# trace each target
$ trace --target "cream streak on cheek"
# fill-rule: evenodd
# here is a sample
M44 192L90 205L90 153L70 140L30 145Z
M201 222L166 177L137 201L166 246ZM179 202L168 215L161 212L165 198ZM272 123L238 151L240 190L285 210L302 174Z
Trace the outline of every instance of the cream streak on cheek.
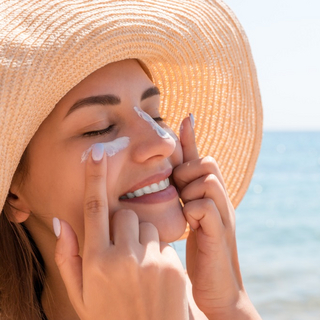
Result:
M128 146L130 141L129 137L121 137L109 142L103 143L102 144L107 155L107 156L111 157L113 156L120 151L124 149ZM81 162L84 162L88 157L93 147L93 145L92 145L82 154L81 158Z

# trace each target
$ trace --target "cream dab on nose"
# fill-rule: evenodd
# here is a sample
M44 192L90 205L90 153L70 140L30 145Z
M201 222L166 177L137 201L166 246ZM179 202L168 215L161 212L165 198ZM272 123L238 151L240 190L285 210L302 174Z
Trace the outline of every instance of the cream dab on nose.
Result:
M175 140L173 141L178 141L178 138L172 129L168 127L164 128L163 129Z
M140 117L144 120L149 123L153 130L157 131L156 132L161 138L166 139L170 138L171 136L165 129L160 126L159 125L152 117L141 109L135 106L134 105L134 109Z
M109 142L103 143L102 144L107 155L107 156L111 157L118 153L120 151L124 149L128 146L130 141L129 137L121 137ZM93 145L92 145L85 151L84 151L81 157L81 162L84 162L88 157L90 152L92 151Z

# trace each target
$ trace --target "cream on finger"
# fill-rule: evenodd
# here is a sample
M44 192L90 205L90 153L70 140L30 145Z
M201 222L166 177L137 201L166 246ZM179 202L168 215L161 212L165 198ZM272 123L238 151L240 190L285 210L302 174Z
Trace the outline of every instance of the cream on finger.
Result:
M109 142L104 143L100 143L103 145L105 153L107 154L107 156L111 157L118 153L120 151L124 149L129 145L130 139L131 138L124 136L126 137L121 137ZM93 143L86 151L84 151L81 157L81 163L87 160L89 154L92 150L94 145Z

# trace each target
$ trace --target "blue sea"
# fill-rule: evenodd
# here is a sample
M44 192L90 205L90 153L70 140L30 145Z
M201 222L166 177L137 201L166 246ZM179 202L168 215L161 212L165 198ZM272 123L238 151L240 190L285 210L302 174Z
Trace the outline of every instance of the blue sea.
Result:
M247 193L236 210L237 226L237 237L239 256L244 283L251 299L264 320L320 320L320 132L265 132L260 154L254 175ZM185 241L175 242L175 247L183 263L185 262Z

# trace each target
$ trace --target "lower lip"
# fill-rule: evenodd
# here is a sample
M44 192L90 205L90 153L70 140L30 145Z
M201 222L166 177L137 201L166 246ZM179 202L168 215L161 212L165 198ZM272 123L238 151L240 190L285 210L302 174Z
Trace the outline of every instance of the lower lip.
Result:
M164 190L154 193L146 194L140 197L137 197L129 199L120 199L120 201L122 201L130 203L138 203L149 204L153 204L170 201L171 200L178 196L177 190L174 186L170 185L169 187Z

